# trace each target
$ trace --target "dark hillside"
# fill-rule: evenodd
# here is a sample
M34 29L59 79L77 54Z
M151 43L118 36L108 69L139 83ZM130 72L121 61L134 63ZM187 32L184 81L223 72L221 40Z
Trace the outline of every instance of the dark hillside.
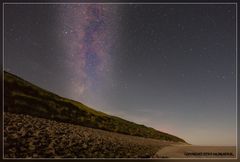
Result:
M152 128L141 125L119 118L120 117L111 116L99 111L97 111L81 103L65 98L59 96L43 89L28 82L14 75L4 71L4 112L10 112L20 114L25 114L43 118L62 122L75 124L83 126L105 130L130 135L143 137L164 140L172 141L177 142L185 142L184 140L172 135L162 132L156 130Z

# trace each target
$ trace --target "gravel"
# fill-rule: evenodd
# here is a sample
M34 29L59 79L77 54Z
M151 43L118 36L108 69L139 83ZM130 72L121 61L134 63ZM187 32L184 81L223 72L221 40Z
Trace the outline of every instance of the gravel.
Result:
M28 115L16 114L5 112L4 115L4 157L7 158L151 158L160 149L173 143L168 141L164 141L115 133L97 129L88 128L82 126L59 122L41 118L33 117Z

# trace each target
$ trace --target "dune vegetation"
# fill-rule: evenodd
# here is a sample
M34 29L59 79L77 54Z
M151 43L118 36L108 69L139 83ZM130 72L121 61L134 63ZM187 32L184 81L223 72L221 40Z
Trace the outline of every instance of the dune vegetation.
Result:
M109 115L99 111L97 111L79 102L68 99L57 95L41 88L10 73L5 71L4 74L4 111L19 114L23 114L52 120L67 123L93 128L129 135L162 140L177 142L185 142L184 140L175 136L156 130L153 128L131 122L118 117Z

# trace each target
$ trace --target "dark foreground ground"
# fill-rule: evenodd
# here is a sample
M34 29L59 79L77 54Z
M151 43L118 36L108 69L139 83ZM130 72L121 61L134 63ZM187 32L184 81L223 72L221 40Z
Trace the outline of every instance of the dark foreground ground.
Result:
M23 115L8 113L4 112L4 157L7 158L149 158L153 157L159 149L174 144L173 142L163 141L139 137L120 134L96 129L89 128L71 124L58 122L50 120L34 117L27 115Z

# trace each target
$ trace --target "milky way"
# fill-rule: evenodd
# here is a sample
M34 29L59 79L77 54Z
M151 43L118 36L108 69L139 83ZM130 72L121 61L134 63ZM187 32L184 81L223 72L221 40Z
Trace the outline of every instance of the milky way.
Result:
M117 7L112 6L100 5L88 4L90 5L61 5L59 11L61 15L61 23L60 27L64 28L63 32L66 36L66 39L63 40L63 45L66 46L65 52L66 54L65 60L65 64L71 75L70 79L72 87L71 88L72 97L79 100L79 96L83 96L89 93L93 90L97 88L97 85L102 83L101 81L106 77L111 77L111 69L112 57L110 53L112 47L114 43L114 39L117 34L114 29L117 24L115 17L116 17L116 13Z
M79 101L97 110L164 131L178 136L193 144L202 145L235 145L236 139L236 4L133 4L67 4L9 4L4 7L4 50L5 70L17 75L30 82L61 96Z

